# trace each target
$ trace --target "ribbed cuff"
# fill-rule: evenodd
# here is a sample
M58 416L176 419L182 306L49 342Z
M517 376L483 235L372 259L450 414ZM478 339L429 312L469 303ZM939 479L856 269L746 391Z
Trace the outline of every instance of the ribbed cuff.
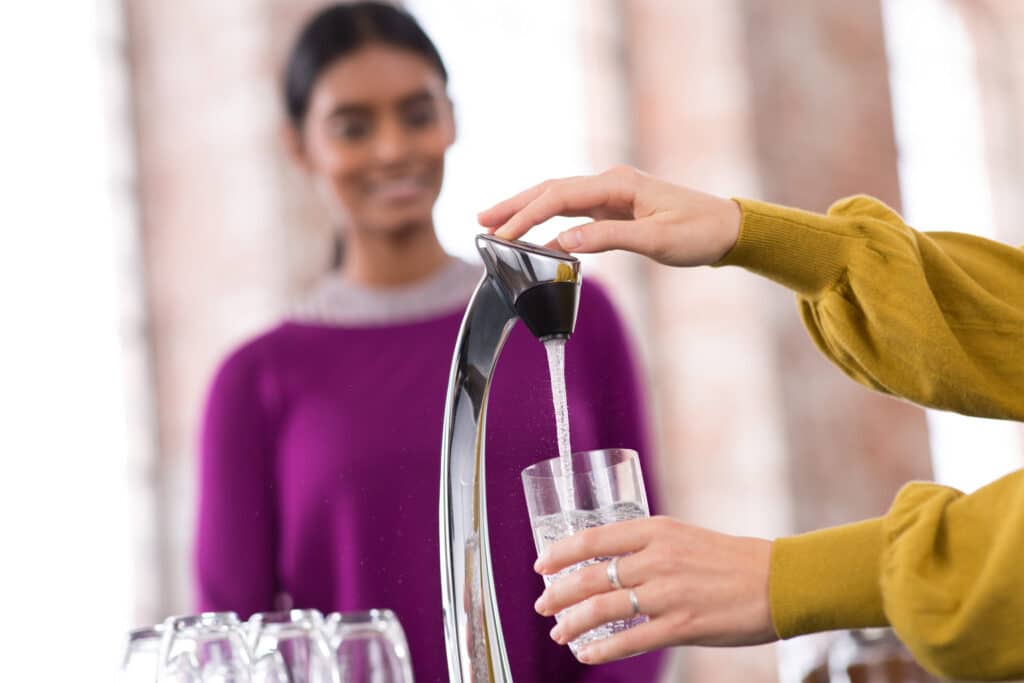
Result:
M845 246L853 235L843 233L840 219L754 200L734 198L742 212L740 232L736 244L715 266L739 266L768 278L806 297L813 297L835 284L846 269Z
M879 518L775 540L772 550L769 587L773 625L778 636L782 638L835 629L875 627L889 625L884 613L880 584L880 564L883 545L883 520Z

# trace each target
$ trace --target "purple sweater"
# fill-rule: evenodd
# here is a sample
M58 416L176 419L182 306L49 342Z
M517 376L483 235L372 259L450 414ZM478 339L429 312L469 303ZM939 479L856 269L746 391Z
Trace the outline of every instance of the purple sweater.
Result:
M200 610L235 610L242 616L275 608L284 593L295 608L316 608L324 612L390 608L398 614L408 638L416 678L421 683L447 680L439 575L438 506L443 408L453 350L463 309L423 320L398 324L354 326L285 322L239 348L220 366L209 395L203 428L196 564ZM520 324L516 324L498 362L489 400L487 444L487 498L492 556L502 624L514 678L521 683L622 682L655 681L661 658L657 652L598 667L583 666L547 636L554 621L538 616L531 606L544 587L532 568L535 553L520 476L523 467L558 453L544 347ZM627 446L640 451L651 497L653 493L641 393L621 323L602 290L589 280L582 288L577 328L566 348L566 375L573 450Z

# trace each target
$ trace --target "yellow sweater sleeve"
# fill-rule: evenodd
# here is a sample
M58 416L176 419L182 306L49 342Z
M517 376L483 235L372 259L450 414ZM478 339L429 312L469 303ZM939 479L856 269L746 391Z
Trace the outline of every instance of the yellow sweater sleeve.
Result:
M914 482L901 489L886 517L776 540L773 546L770 577L770 596L774 627L782 638L831 629L891 625L922 665L941 676L977 680L1003 680L1024 675L1024 577L1021 564L1024 542L1024 470L1019 470L969 495L935 484Z
M740 239L719 265L738 265L794 289L803 320L818 348L853 379L872 388L928 406L988 417L1024 420L1024 250L957 233L923 233L910 229L892 209L867 196L840 200L825 216L749 200L738 200L743 212ZM1018 471L968 496L935 484L913 483L903 488L885 517L777 540L773 546L770 587L773 621L780 638L836 628L892 625L922 664L946 676L989 680L1024 675L1024 550L1024 471Z
M960 233L922 233L909 228L893 210L871 197L856 196L835 203L826 216L750 200L738 200L743 212L739 241L718 265L739 265L795 290L802 319L817 347L854 380L877 390L930 407L986 417L1024 420L1024 250Z

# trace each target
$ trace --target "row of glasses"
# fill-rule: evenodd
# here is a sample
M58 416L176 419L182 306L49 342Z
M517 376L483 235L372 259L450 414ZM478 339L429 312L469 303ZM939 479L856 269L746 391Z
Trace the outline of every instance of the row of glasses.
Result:
M169 618L160 625L130 631L119 678L120 683L334 683L413 683L408 645L399 620L391 610L333 613L325 619L316 609L256 613L246 622L241 622L234 612L218 612Z

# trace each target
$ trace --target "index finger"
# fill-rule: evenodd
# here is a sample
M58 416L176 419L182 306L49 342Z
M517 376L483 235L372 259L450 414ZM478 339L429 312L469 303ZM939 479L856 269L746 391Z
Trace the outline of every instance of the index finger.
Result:
M641 518L603 525L586 529L556 542L547 548L538 559L533 568L541 574L552 574L564 568L589 559L622 555L639 551L648 545L654 533L653 525L656 521L652 518Z
M515 208L504 223L494 231L496 235L505 239L518 239L532 228L556 216L595 216L609 205L613 193L615 180L606 174L594 176L580 176L546 181L514 198L508 208Z
M489 228L492 233L505 223L508 219L541 194L552 181L548 180L533 186L481 212L477 216L480 225Z
M494 233L498 236L507 239L517 239L534 227L556 216L570 216L593 215L609 203L609 181L603 176L591 176L563 179L546 183L538 194L515 213Z

